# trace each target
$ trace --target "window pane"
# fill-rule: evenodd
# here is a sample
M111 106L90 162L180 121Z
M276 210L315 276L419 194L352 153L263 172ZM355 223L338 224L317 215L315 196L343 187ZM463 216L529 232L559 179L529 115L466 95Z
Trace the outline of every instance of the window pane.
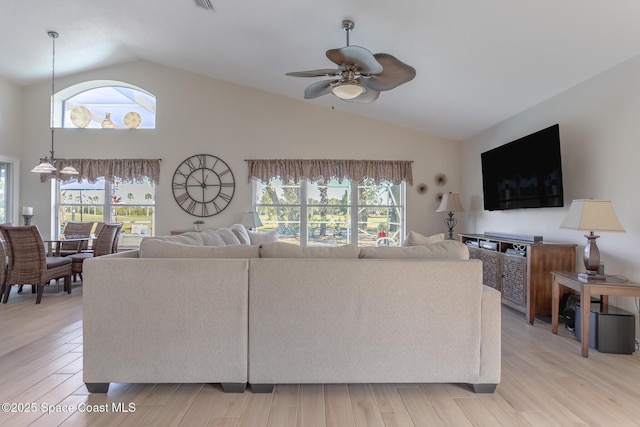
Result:
M8 215L10 211L9 201L7 189L8 189L9 171L10 166L8 163L0 162L0 223L4 223L9 222L10 215Z
M278 230L279 240L290 243L299 244L300 236L300 206L258 206L257 211L263 224L259 231L270 231L276 229Z
M125 116L129 113L136 113L142 118L137 128L155 128L156 120L156 100L154 96L133 88L121 86L103 86L82 91L63 101L63 107L62 128L69 128L83 127L90 128L101 128L103 120L108 112L115 128L125 128L132 126L129 122L125 123ZM89 118L88 125L84 118L79 120L75 117L76 123L72 122L72 110L77 107L83 108L89 111Z
M284 183L279 179L275 179L266 184L259 182L256 185L256 203L263 205L296 205L300 204L301 197L300 194L300 183L296 184L291 181Z
M346 207L309 207L308 212L308 246L333 246L347 244L350 242L350 208Z

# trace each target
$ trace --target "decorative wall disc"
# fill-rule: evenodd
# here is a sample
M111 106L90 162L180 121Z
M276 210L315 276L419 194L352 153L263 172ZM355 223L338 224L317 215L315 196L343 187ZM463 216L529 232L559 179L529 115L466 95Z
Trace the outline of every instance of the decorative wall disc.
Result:
M129 112L125 114L123 121L125 126L130 129L134 129L138 127L141 123L141 117L139 113L135 112Z
M436 198L437 201L440 202L441 202L443 197L443 193L437 193Z
M434 178L434 182L439 186L443 186L447 183L448 179L446 175L442 173L438 173Z
M418 194L424 194L428 191L428 187L427 184L423 183L421 183L417 185L416 190Z
M70 115L70 120L76 127L80 128L84 128L89 125L92 119L91 113L86 107L82 106L77 106L71 110Z

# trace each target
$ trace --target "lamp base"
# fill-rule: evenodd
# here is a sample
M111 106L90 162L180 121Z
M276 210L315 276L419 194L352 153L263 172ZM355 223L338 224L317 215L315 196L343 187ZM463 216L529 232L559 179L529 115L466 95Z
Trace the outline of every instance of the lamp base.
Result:
M593 281L603 281L607 280L605 275L601 275L596 272L583 272L585 273L580 273L578 274L578 278L579 280L584 282Z

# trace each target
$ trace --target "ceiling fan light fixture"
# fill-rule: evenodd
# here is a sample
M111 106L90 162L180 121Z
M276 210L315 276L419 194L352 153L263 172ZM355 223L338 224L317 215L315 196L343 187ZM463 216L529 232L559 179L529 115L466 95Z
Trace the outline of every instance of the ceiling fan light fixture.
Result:
M365 88L362 86L354 82L346 82L335 86L332 89L332 93L336 96L341 99L353 99L359 96L365 92Z

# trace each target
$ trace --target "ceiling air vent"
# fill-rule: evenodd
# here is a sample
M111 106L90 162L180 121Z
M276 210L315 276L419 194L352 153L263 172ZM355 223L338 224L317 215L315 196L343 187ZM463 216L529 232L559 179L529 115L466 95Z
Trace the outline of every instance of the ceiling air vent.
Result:
M211 0L194 0L194 1L196 5L197 6L206 10L215 11L215 10L211 2Z

